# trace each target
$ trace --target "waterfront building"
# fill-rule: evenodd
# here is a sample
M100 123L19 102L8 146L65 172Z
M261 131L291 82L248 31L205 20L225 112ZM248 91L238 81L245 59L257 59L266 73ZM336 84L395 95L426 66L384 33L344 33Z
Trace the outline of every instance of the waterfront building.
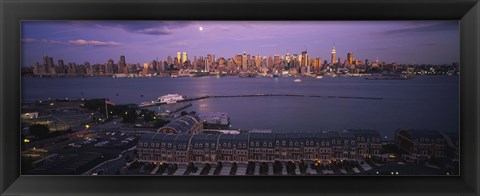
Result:
M444 135L442 135L440 131L426 130L400 129L395 132L394 141L397 146L401 149L413 156L414 157L409 157L415 161L419 159L422 160L427 159L433 157L438 158L442 158L446 156L446 149L447 141Z
M250 160L259 161L267 161L271 162L275 160L274 155L274 151L275 149L273 145L274 139L274 134L272 133L250 133L249 136L249 156Z
M189 147L190 149L190 160L195 163L216 163L217 161L217 153L218 141L219 135L201 134L196 134L192 136L191 135L190 143ZM190 137L189 135L183 135L186 136Z
M375 155L373 156L379 155L382 147L381 138L380 134L376 131L375 130L363 129L348 129L349 132L352 133L355 138L357 145L356 143L357 148L356 151L358 155L358 157L365 157L371 155Z
M171 122L160 128L159 128L157 132L161 133L170 134L195 134L199 133L202 129L202 124L199 117L195 115L185 115Z
M228 162L247 163L249 159L248 154L248 134L220 134L218 142L218 161Z
M181 134L167 133L160 131L143 135L138 142L139 162L176 163L185 163L189 162L200 163L214 163L218 161L244 163L251 161L271 162L278 161L317 161L327 163L334 161L356 160L358 158L363 158L356 153L358 148L365 148L359 145L367 142L356 143L357 137L368 136L376 139L368 141L374 144L380 144L377 139L381 139L375 130L342 130L344 131L312 132L291 132L283 133L253 132L246 134L191 134L184 132L186 134ZM362 151L363 155L372 156L368 152L376 153L377 147L370 144L371 148L375 148L375 150Z

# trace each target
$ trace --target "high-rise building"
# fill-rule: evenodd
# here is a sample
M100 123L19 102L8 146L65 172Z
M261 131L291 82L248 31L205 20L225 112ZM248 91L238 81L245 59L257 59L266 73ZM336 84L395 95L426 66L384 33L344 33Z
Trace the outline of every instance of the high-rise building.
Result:
M110 74L110 75L114 73L114 68L113 70L114 65L114 61L111 59L110 58L107 62L106 67L106 74Z
M181 57L182 53L181 52L177 52L177 58L176 56L177 60L176 61L177 65L179 65L183 62L181 62L182 56Z
M182 54L182 58L181 63L186 63L184 62L188 61L188 57L186 52L183 52Z
M280 64L280 56L277 54L275 54L274 57L274 67L278 67Z
M349 66L350 65L352 65L354 60L353 54L354 53L350 52L348 53L347 54L347 58Z
M234 61L237 67L237 69L242 68L241 65L242 67L242 55L235 55Z
M247 54L245 51L242 56L242 70L245 71L246 71L248 67L247 66L248 59Z
M322 68L322 59L320 58L315 58L314 63L314 72L315 74L319 74Z
M336 63L337 63L336 58L336 50L335 45L334 43L333 48L331 52L331 63L332 65Z
M170 67L171 64L173 64L173 58L170 56L168 56L167 59L167 63Z
M308 52L306 51L302 51L301 58L301 65L302 67L306 66L304 67L308 66Z
M122 55L120 58L119 62L118 63L118 73L128 74L128 68L126 64L125 58L126 57Z

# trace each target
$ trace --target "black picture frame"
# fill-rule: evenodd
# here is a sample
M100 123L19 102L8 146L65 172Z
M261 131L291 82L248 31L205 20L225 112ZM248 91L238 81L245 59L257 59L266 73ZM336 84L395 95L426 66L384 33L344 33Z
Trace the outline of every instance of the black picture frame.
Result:
M1 39L0 92L0 194L5 195L140 195L146 194L183 195L458 195L479 195L480 191L480 144L479 124L480 101L480 4L478 0L328 0L321 1L303 0L171 0L155 1L143 0L139 1L75 0L0 0ZM460 139L461 159L460 163L461 173L459 177L445 176L440 177L426 176L372 176L344 177L340 176L318 177L300 176L285 177L259 176L227 177L205 176L192 177L108 176L20 176L19 140L20 104L20 24L21 20L460 20L461 47L460 56L460 108L461 135Z

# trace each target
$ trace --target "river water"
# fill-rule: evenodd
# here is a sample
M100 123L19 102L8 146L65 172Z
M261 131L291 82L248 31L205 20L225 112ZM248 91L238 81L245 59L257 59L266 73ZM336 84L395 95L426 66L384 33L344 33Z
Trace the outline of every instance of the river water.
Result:
M459 132L459 76L421 76L408 80L366 80L362 77L326 77L322 79L310 78L302 78L302 82L293 82L294 78L240 78L236 77L166 78L109 78L105 77L77 78L22 78L22 100L53 99L108 98L117 104L132 103L138 104L145 101L155 100L160 96L171 93L177 93L190 98L211 95L278 94L312 95L322 97L284 97L280 96L254 97L214 98L191 101L193 105L185 110L200 112L225 112L229 114L231 120L232 128L245 129L270 129L274 131L308 131L339 130L349 128L362 128L377 129L383 136L392 137L395 129L402 128L428 129ZM378 99L328 98L330 96L382 98ZM156 106L150 109L158 110Z

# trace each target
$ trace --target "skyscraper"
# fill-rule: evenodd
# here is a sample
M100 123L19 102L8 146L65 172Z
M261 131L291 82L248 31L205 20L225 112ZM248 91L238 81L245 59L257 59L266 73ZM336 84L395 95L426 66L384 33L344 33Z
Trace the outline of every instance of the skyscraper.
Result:
M336 50L335 45L334 43L333 48L331 52L331 63L332 65L336 63L337 63L336 60Z
M185 52L182 53L182 58L181 62L182 64L186 62L188 59L187 53Z
M349 66L350 65L352 65L354 60L353 55L353 54L354 53L351 52L347 53L347 58Z
M118 63L118 73L128 74L128 70L125 59L125 56L122 55L120 58L119 62Z
M182 53L181 52L177 52L177 62L176 60L178 66L179 65L181 64L181 59L182 55L181 57Z
M247 70L247 62L248 60L246 52L244 52L242 56L242 70L245 71Z

